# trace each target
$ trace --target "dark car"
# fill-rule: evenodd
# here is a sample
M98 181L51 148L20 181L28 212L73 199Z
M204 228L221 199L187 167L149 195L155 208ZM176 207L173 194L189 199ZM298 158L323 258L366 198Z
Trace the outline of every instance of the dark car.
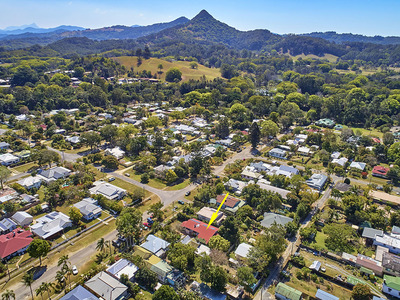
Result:
M185 201L180 200L177 202L182 205L186 204L183 202Z
M185 196L189 196L191 193L191 191L187 191L185 194Z

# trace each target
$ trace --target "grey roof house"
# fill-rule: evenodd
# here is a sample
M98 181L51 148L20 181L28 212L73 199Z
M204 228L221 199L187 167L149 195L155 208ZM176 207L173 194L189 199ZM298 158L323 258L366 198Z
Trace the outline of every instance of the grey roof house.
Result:
M97 181L92 184L95 186L90 189L89 190L91 194L98 194L102 195L108 199L111 200L115 200L122 199L126 194L126 190L105 182L103 181Z
M165 256L166 252L167 251L170 244L170 243L166 241L151 234L147 236L146 240L147 241L140 245L140 246L145 249L151 252L155 255L159 257L161 257Z
M101 300L83 287L79 285L80 286L78 286L66 294L66 295L59 299L62 300Z
M120 300L125 298L128 294L128 288L106 272L102 271L94 276L94 277L88 280L85 284L86 287L95 294L105 300Z
M43 171L38 175L41 179L47 183L70 176L71 172L69 169L62 167L53 167L53 168Z
M292 218L277 214L273 213L264 213L264 218L261 222L261 225L264 227L268 228L275 224L284 226L285 225L293 220Z
M60 212L54 211L36 220L35 224L31 225L31 231L38 236L44 239L49 239L61 234L67 228L72 226L72 222L68 216Z
M306 181L307 185L310 187L320 191L323 190L328 178L326 175L322 174L314 174L307 180Z
M18 211L11 217L18 225L23 227L31 224L33 220L33 218L31 215L24 211Z
M15 229L16 229L17 225L12 219L8 218L4 218L4 219L0 221L0 233L3 234L10 232Z
M87 221L97 218L101 215L102 211L102 210L97 204L97 200L96 200L92 198L84 198L79 202L75 204L74 203L74 207L78 208L82 215L82 218L86 220Z

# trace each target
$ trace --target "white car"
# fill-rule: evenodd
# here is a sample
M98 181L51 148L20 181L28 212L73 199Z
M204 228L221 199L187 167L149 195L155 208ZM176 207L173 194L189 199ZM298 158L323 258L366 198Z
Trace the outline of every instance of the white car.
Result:
M78 270L76 266L75 265L72 267L72 271L73 275L77 275L78 274Z

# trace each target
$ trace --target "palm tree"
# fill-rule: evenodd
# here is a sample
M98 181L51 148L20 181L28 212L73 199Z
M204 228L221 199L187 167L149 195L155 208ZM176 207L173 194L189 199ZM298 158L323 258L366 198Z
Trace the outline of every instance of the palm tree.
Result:
M68 255L64 255L60 257L58 261L58 265L57 263L58 266L66 265L70 265L70 262L67 260L69 260L69 256Z
M110 239L108 242L108 246L110 250L110 257L112 254L112 242Z
M43 295L45 291L43 287L43 282L42 285L39 286L35 291L36 297L37 295L38 297L39 293L42 299L43 300L43 298L44 300Z
M49 299L51 300L50 293L51 289L55 286L54 285L53 283L42 282L41 286L42 286L45 291L47 291L48 296L48 300Z
M68 283L70 289L71 282L70 277L72 273L72 269L68 264L64 264L62 268L62 270L64 273L65 274L68 276Z
M11 300L11 299L15 300L15 294L13 290L9 290L7 289L2 295L2 300Z
M65 275L63 271L57 271L56 276L57 277L55 277L58 283L61 287L65 288L66 282L66 280Z
M97 244L96 249L97 250L101 252L103 252L105 247L106 247L106 244L104 238L100 238L102 239L98 240Z
M32 284L34 280L33 278L33 274L31 273L25 273L22 278L22 282L23 282L25 286L29 286L31 292L32 300L34 299L33 291L32 288Z

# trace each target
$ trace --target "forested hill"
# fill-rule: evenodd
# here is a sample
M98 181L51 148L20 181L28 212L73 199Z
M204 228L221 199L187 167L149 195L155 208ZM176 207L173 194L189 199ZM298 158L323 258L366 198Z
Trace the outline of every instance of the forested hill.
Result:
M217 20L206 11L202 10L200 13L187 23L183 25L167 29L140 39L139 42L143 42L156 44L162 42L174 41L188 43L198 42L203 43L216 43L226 45L236 49L260 50L267 44L271 45L281 39L280 35L276 35L267 30L256 30L244 32L236 29L228 25Z
M173 21L165 23L158 23L146 26L137 26L133 27L125 26L115 26L96 29L79 30L69 31L60 31L45 33L26 33L18 35L12 35L6 36L0 39L0 46L9 49L17 49L27 47L34 45L41 45L43 46L65 38L80 37L86 37L95 40L133 39L135 39L172 27L187 23L190 20L184 17L181 17Z
M346 33L340 34L333 31L327 32L314 32L306 34L302 34L302 36L306 36L325 39L331 42L339 43L354 42L369 43L385 45L396 44L400 44L400 37L394 36L383 37L381 36L366 36L358 34Z

